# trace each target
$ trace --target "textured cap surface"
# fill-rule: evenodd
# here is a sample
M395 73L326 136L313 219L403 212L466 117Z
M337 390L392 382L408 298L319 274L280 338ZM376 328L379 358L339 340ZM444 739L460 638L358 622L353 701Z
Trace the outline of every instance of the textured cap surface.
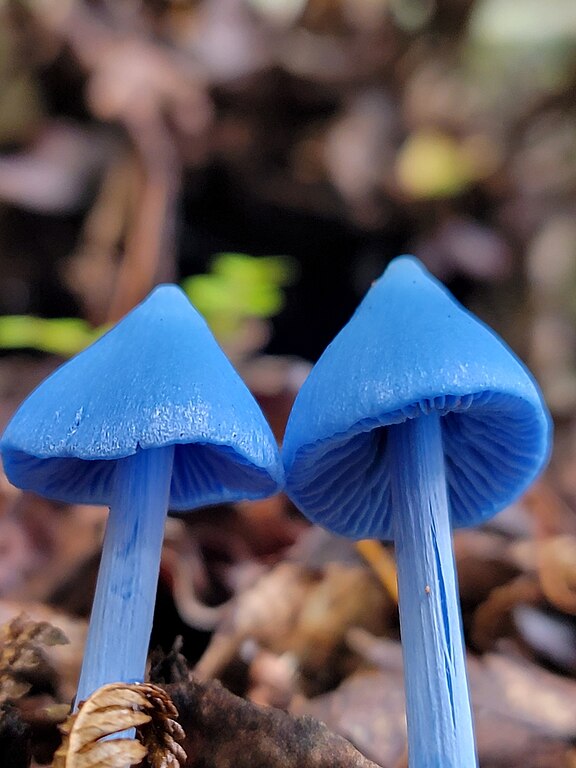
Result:
M7 476L13 484L57 500L109 504L115 460L145 449L172 444L176 445L170 503L174 510L245 498L261 498L276 492L284 479L275 440L260 408L212 336L206 324L177 286L160 286L105 336L54 372L22 404L7 427L0 444Z
M414 258L402 257L393 261L380 279L376 281L350 321L323 354L305 382L295 402L286 431L283 450L288 493L300 509L314 521L344 536L391 538L391 504L386 442L386 427L434 410L441 414L446 471L453 525L466 527L487 519L520 495L539 473L549 456L551 423L538 388L526 368L494 333L464 309Z

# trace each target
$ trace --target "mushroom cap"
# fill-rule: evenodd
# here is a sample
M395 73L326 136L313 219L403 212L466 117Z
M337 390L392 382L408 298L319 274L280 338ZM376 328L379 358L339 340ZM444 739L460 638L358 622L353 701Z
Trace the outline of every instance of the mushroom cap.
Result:
M262 498L278 491L284 479L276 442L261 410L209 331L206 323L177 286L163 284L110 331L43 381L20 406L5 430L0 444L6 475L14 485L64 502L109 504L112 493L115 461L141 450L171 445L175 448L169 507L177 511L230 500Z
M529 372L499 337L465 309L414 258L402 256L392 262L381 278L374 283L352 318L324 352L300 390L292 410L284 438L283 453L288 494L307 517L334 532L353 538L393 538L389 463L386 456L387 426L436 411L441 417L447 486L453 526L470 526L488 519L519 496L537 476L549 457L552 424L540 392Z

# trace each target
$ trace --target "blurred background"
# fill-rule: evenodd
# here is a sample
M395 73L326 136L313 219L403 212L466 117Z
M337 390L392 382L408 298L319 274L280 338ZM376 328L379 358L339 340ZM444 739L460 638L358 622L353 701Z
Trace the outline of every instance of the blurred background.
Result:
M293 398L309 367L347 320L369 286L395 255L414 253L467 306L496 329L531 367L543 388L558 427L553 463L544 481L487 536L457 539L468 644L480 653L511 637L527 658L568 680L576 676L576 97L576 3L572 0L12 0L0 0L0 424L41 377L125 314L160 281L181 283L263 405L279 439ZM67 510L21 496L2 486L0 596L12 600L35 600L86 617L89 590L70 587L69 573L93 574L102 514ZM235 549L212 532L203 540L201 577L188 574L207 603L216 604L240 589L223 572L247 553L262 567L281 561L285 547L299 541L302 523L284 499L272 507L236 511ZM505 757L482 765L573 766L566 756L576 730L556 725L544 733L561 744L549 760L531 761L530 733L512 732ZM76 539L65 545L46 520L76 520ZM334 668L314 693L335 686L349 672ZM383 766L397 764L380 749L362 745ZM493 724L486 727L485 749L494 735ZM167 594L174 591L172 576L163 582ZM254 518L266 524L256 533ZM523 750L511 758L514 742Z
M211 272L216 254L229 251L254 256L285 256L283 273L263 278L283 290L284 300L257 311L274 317L265 350L315 360L392 256L413 252L467 304L501 330L544 379L555 409L572 406L576 390L572 385L576 159L576 7L567 0L365 0L91 0L3 0L0 36L0 314L51 318L78 317L94 327L118 318L156 283ZM197 288L214 313L219 287L213 279ZM5 344L16 344L17 327L7 325Z

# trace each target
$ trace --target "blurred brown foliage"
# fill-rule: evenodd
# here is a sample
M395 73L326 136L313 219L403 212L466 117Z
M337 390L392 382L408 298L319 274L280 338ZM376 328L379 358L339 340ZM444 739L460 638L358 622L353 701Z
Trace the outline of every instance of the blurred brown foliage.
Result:
M412 251L473 310L495 327L532 367L543 387L558 427L553 461L545 478L522 500L481 530L456 533L455 549L482 768L574 768L576 673L576 209L576 9L570 0L143 0L3 0L0 14L0 314L77 315L95 326L119 318L158 282L205 271L214 252L290 255L299 265L300 280L287 288L287 305L268 330L254 323L233 350L243 350L241 371L262 404L280 440L294 395L308 368L291 355L314 360L347 319L365 290L393 256ZM218 742L222 721L215 702L240 724L244 746L259 726L301 749L314 738L360 765L363 758L301 713L316 715L384 768L405 766L405 732L395 596L375 563L389 563L389 550L372 553L373 572L355 547L307 525L283 496L265 502L207 510L168 522L152 642L166 651L152 662L152 679L168 686L182 712L189 766L221 765L235 745L232 731ZM47 764L60 742L57 728L74 693L105 516L104 510L56 504L17 491L0 477L0 623L25 611L36 621L62 627L71 645L43 650L45 660L0 711L0 752L6 765ZM24 353L0 355L0 424L57 361ZM240 700L207 679L216 675ZM256 751L269 745L263 737L252 742Z

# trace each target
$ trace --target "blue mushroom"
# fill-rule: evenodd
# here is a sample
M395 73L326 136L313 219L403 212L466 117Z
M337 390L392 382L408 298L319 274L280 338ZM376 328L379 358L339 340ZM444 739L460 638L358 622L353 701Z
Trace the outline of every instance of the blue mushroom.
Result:
M376 281L346 327L330 344L306 380L294 404L285 435L283 453L288 494L309 519L341 535L357 539L369 537L395 540L411 768L473 768L477 763L469 699L450 526L469 526L484 522L519 496L544 468L550 452L551 420L533 377L500 338L467 311L414 258L402 256L392 262L382 277Z
M110 509L88 636L76 701L82 701L104 683L143 679L153 616L166 510L187 510L210 504L270 496L283 485L283 471L274 437L259 407L212 336L206 324L177 286L160 286L105 336L54 372L22 404L7 427L0 443L6 475L15 486L64 502L106 504Z

